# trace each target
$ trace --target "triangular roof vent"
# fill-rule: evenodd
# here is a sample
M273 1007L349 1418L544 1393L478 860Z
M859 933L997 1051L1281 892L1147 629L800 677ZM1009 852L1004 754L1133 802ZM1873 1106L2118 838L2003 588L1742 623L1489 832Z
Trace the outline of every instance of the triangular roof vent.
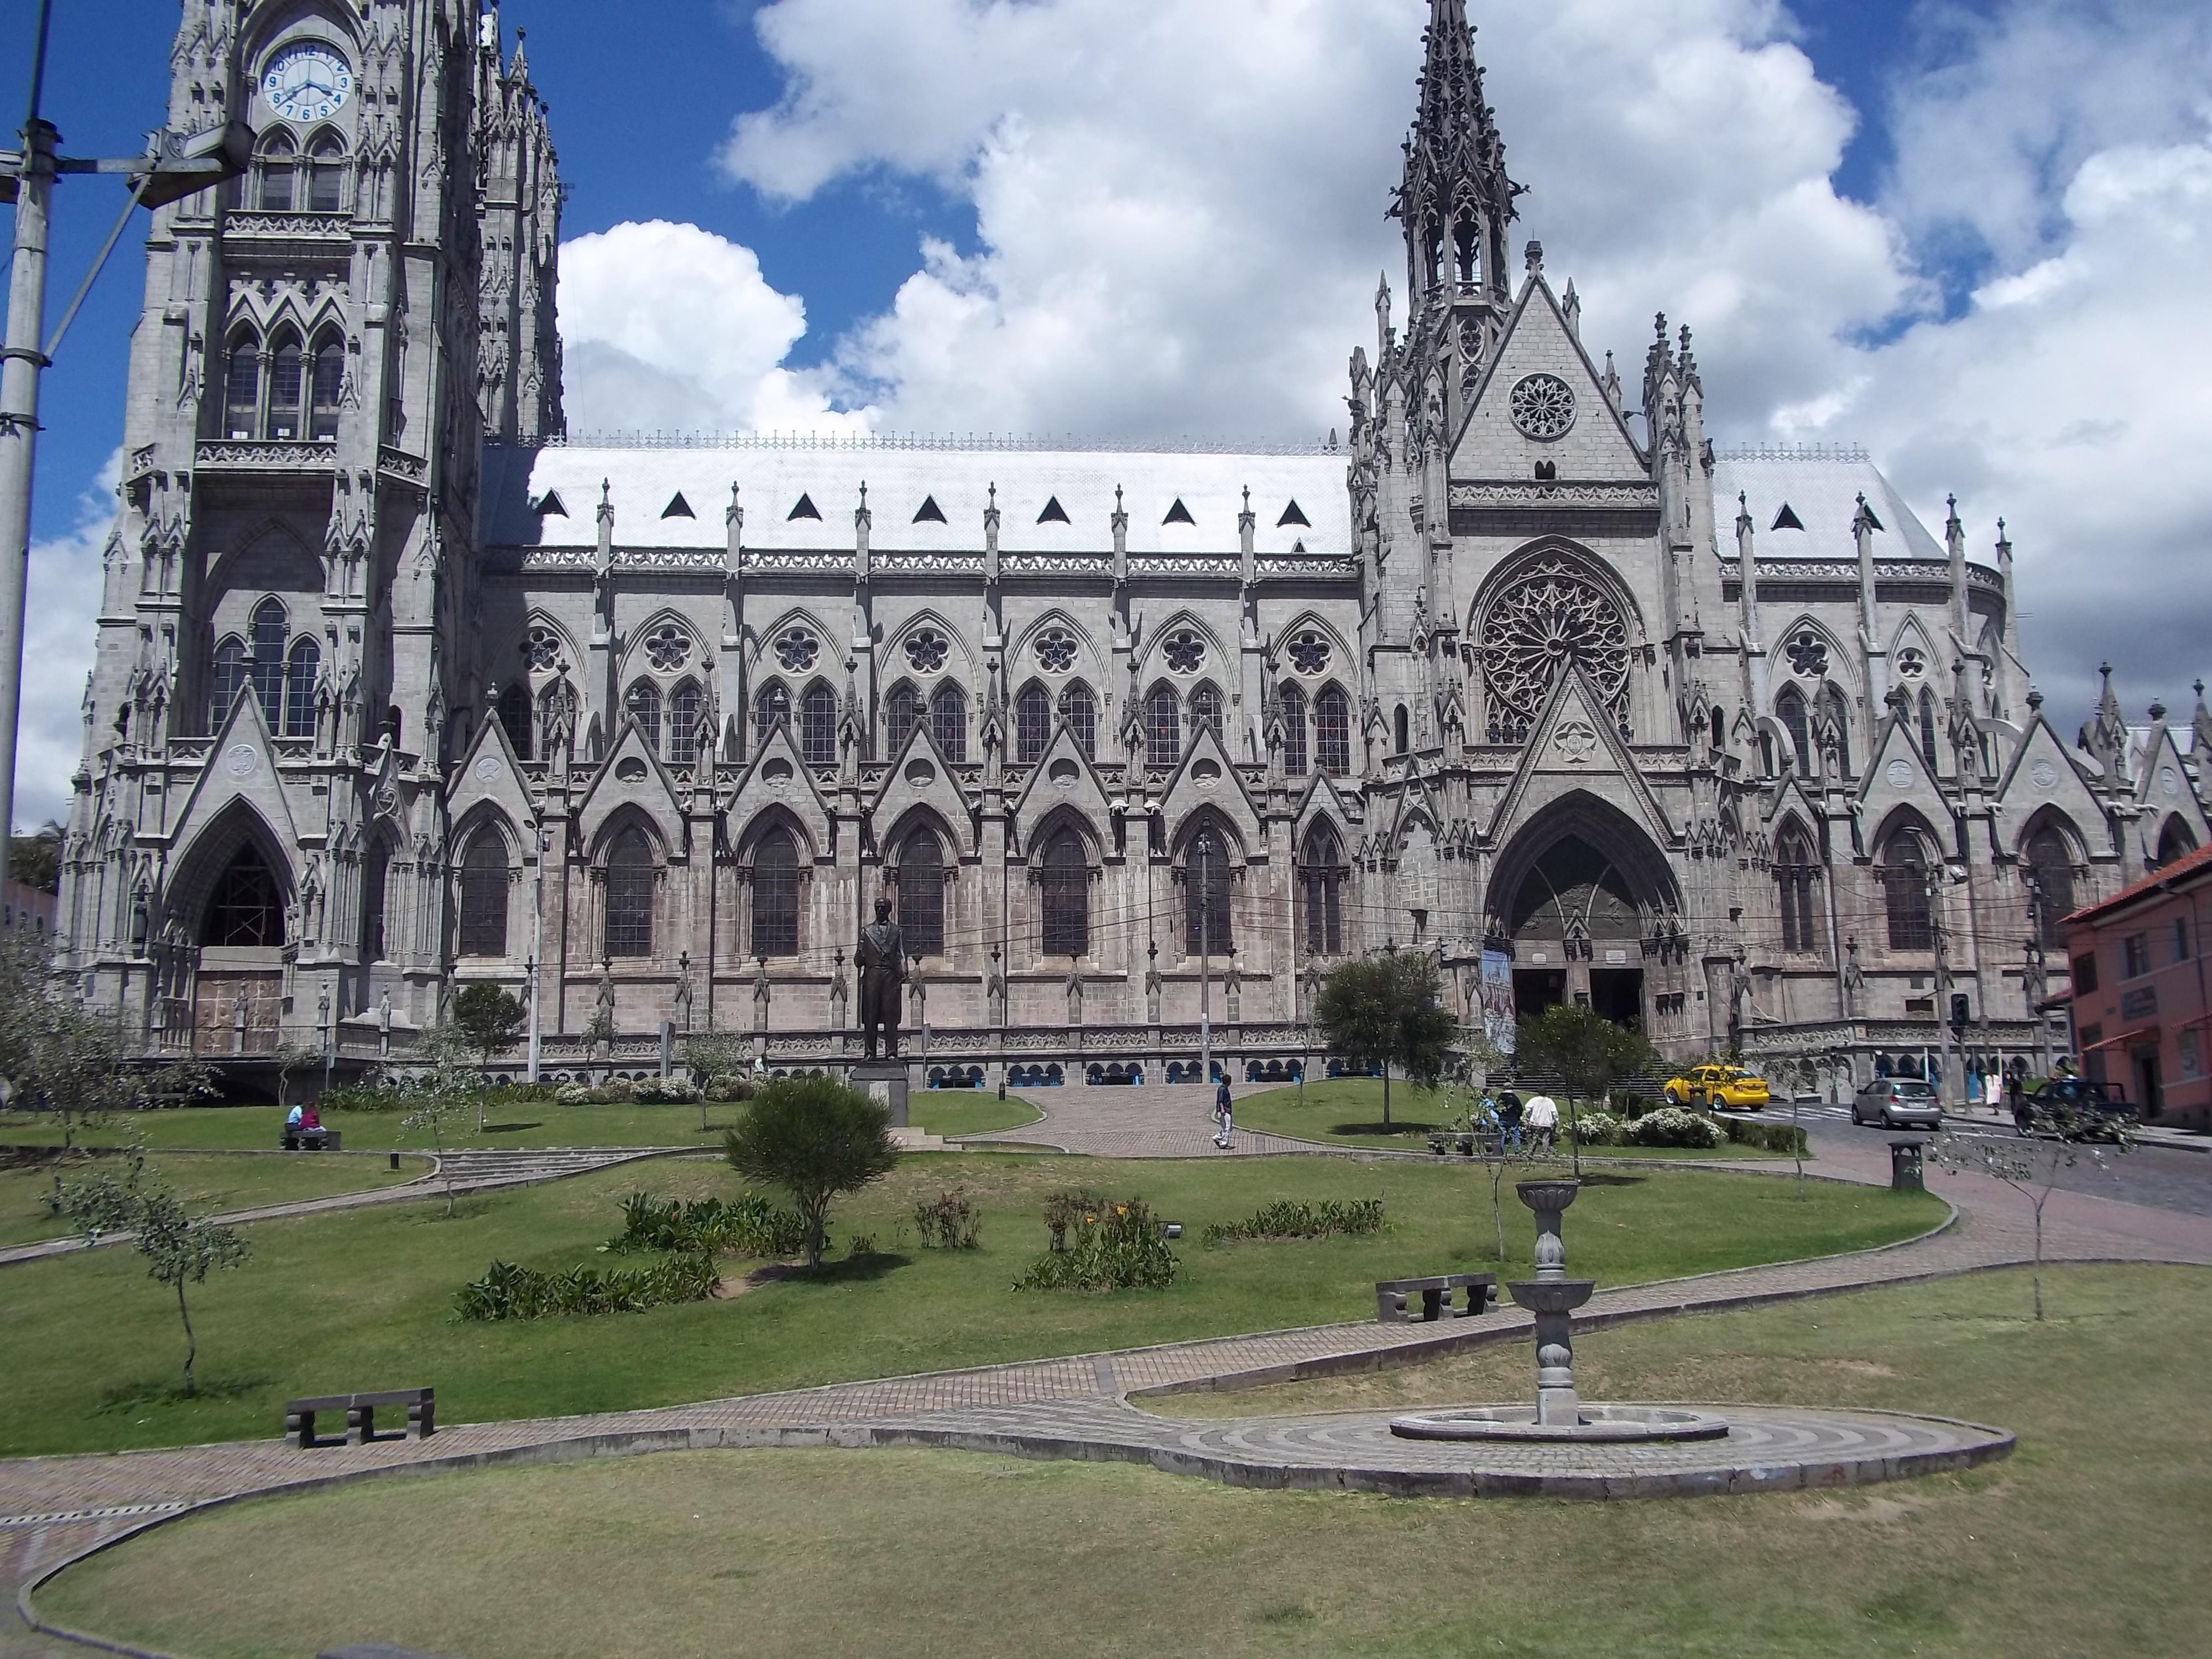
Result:
M661 519L682 518L691 519L697 516L680 491L673 495L660 515Z
M1073 522L1055 495L1049 498L1036 520L1039 524L1052 522L1068 524Z
M550 489L535 505L534 510L542 516L568 516L567 509L557 492Z
M1805 526L1790 505L1784 501L1770 528L1776 531L1785 530L1804 531Z
M1178 523L1194 526L1195 520L1181 498L1177 496L1162 521L1163 525Z
M1292 551L1296 554L1305 554L1307 550L1303 539L1299 538L1294 542Z
M1295 525L1304 527L1311 527L1311 521L1303 511L1296 501L1292 498L1276 523L1279 528Z
M797 502L787 515L787 521L808 519L818 521L823 517L808 494L802 493Z
M912 522L917 523L927 522L947 523L945 514L935 501L933 495L927 496L915 514Z

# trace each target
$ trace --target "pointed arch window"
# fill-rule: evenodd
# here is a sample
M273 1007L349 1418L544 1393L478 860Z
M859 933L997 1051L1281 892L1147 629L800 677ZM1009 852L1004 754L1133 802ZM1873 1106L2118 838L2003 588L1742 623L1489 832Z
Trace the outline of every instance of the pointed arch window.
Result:
M938 836L927 827L916 827L902 843L896 874L897 917L905 949L910 956L943 955L945 951L945 864Z
M1393 716L1393 729L1395 752L1401 755L1407 753L1410 747L1410 723L1409 710L1404 703L1395 705Z
M1323 689L1316 699L1315 714L1316 748L1320 770L1332 777L1346 776L1350 771L1350 724L1348 696L1339 687L1331 685Z
M1076 682L1066 688L1061 695L1061 708L1077 742L1086 757L1095 761L1097 719L1097 708L1095 696L1086 684Z
M757 957L787 957L799 954L799 858L793 838L787 829L771 829L757 844L752 860L752 902L751 953Z
M1301 871L1305 910L1305 948L1310 956L1334 956L1342 954L1341 887L1346 872L1341 842L1331 825L1317 822L1306 835Z
M249 681L249 657L246 644L236 635L227 636L217 645L214 656L210 710L210 733L218 731L243 693Z
M1024 687L1016 698L1016 757L1018 763L1030 764L1041 760L1048 746L1052 732L1051 703L1049 696L1042 684L1033 681Z
M240 848L217 878L202 924L201 944L213 947L262 948L285 944L280 891L275 876L258 849L250 842Z
M1777 696L1776 715L1789 733L1794 750L1797 774L1802 779L1814 776L1811 730L1808 706L1802 692L1794 685L1788 685Z
M2075 890L2073 860L2069 844L2057 830L2045 823L2029 838L2025 856L2037 885L2040 939L2045 947L2063 949L2066 942L2063 919L2075 908Z
M610 957L640 958L653 954L654 865L651 847L642 831L633 826L622 832L609 852L605 875L605 954Z
M2182 818L2177 815L2169 818L2160 833L2157 855L2158 865L2161 868L2195 850L2197 843L2193 834Z
M315 692L320 667L319 646L312 636L303 635L294 642L287 658L283 711L283 735L294 738L315 736L316 727Z
M1918 701L1918 720L1923 752L1931 769L1938 769L1937 731L1936 699L1931 689L1923 688Z
M921 720L924 705L921 694L913 684L903 682L893 689L886 705L886 728L889 745L894 750L905 741L913 730Z
M336 337L326 337L315 350L312 363L308 436L325 442L337 438L344 375L344 349Z
M791 717L791 703L787 689L781 684L773 682L763 688L756 696L754 708L755 742L763 742L778 726L787 726Z
M312 146L307 168L307 210L314 213L336 213L343 210L346 165L343 148L334 136L324 134Z
M802 757L807 764L820 766L834 765L837 760L837 714L835 695L825 683L817 682L808 687L801 697L799 732Z
M257 164L257 199L261 210L271 212L292 212L297 205L297 153L290 133L280 128L265 141Z
M1230 900L1231 872L1225 843L1211 826L1201 827L1188 845L1184 864L1186 955L1225 956L1234 953Z
M1190 698L1194 733L1200 726L1210 729L1218 740L1224 738L1224 708L1223 695L1218 687L1210 683L1203 683L1194 689Z
M931 735L948 760L964 763L967 758L967 708L963 690L956 682L941 683L931 697Z
M287 622L283 605L273 597L263 600L252 612L250 624L252 684L267 726L273 732L281 731Z
M463 956L503 957L507 954L508 915L512 867L507 840L496 829L488 825L477 830L466 848L460 869L459 951Z
M1153 688L1146 702L1145 722L1147 766L1157 769L1173 768L1182 752L1181 716L1177 698L1172 688L1164 684Z
M1794 823L1786 826L1777 843L1773 868L1780 907L1782 940L1785 951L1810 952L1821 949L1816 922L1815 896L1820 872L1810 838L1801 827Z
M391 849L389 842L379 837L362 864L360 941L360 961L365 966L387 958L386 902ZM365 978L362 988L365 1007L368 988Z
M501 696L497 706L498 717L517 759L529 761L532 753L532 728L531 701L527 690L519 683L507 687Z
M271 359L266 436L273 440L292 440L304 435L302 410L306 384L303 352L297 337L288 333L279 339Z
M251 331L241 331L230 340L225 369L224 432L232 440L251 439L258 427L261 384L260 341Z
M1082 842L1072 829L1062 827L1046 848L1041 876L1042 907L1042 949L1046 957L1080 957L1089 952L1089 861Z
M1892 950L1917 952L1933 950L1932 903L1929 886L1929 861L1917 834L1902 830L1892 837L1884 851L1881 873L1884 885L1888 943Z
M1304 692L1294 684L1284 684L1278 691L1278 703L1282 734L1282 764L1285 774L1291 777L1303 777L1308 770L1307 708Z
M661 750L662 699L656 685L641 679L630 687L625 697L625 710L635 721L647 746L657 755Z
M669 696L666 757L671 766L694 767L699 758L699 727L702 706L702 693L697 683L688 679L678 684Z

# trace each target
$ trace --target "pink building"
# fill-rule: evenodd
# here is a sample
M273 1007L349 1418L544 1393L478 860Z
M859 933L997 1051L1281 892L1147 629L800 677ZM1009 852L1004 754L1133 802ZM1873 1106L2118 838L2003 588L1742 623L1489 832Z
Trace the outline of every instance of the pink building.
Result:
M2177 858L2100 902L2076 910L2064 920L2066 947L2071 964L2075 1039L2087 1076L2118 1083L2142 1109L2146 1120L2195 1127L2212 1127L2212 1006L2209 1006L2203 927L2212 908L2212 845Z
M5 885L4 898L0 898L0 927L10 931L23 927L44 935L52 933L57 909L57 895L10 879Z

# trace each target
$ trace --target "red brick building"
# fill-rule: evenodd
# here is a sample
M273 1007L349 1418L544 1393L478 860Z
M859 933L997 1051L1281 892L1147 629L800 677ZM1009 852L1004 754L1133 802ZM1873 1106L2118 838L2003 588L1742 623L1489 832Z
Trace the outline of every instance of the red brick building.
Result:
M2142 1109L2147 1121L2212 1128L2212 1004L2209 1004L2203 927L2212 917L2212 845L2173 860L2102 902L2076 910L2064 920L2066 947L2071 965L2075 1040L2087 1075L2118 1083Z

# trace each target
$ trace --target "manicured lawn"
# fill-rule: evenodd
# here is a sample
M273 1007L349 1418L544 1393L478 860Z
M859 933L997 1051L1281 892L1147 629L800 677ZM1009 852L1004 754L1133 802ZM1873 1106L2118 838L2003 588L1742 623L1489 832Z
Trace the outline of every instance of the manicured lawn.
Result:
M393 1172L383 1158L301 1153L260 1156L168 1154L148 1159L148 1174L169 1184L194 1209L232 1211L400 1184L424 1175L430 1167L428 1158L403 1158L401 1170ZM40 1197L53 1190L54 1167L0 1170L0 1247L68 1236L71 1229L46 1209ZM64 1181L112 1172L119 1177L126 1171L121 1160L100 1159L72 1163L58 1169Z
M454 1220L433 1200L252 1225L253 1263L192 1291L203 1398L173 1398L183 1343L174 1308L125 1254L105 1251L5 1269L9 1402L0 1416L0 1453L108 1449L265 1436L276 1432L285 1397L424 1383L437 1387L441 1417L461 1421L640 1407L910 1371L1372 1316L1374 1279L1494 1264L1488 1184L1479 1168L1308 1158L1124 1163L1033 1155L917 1156L831 1218L836 1259L820 1275L766 1284L736 1297L627 1315L495 1324L453 1322L453 1291L497 1257L548 1270L609 1262L594 1248L618 1230L617 1200L641 1184L672 1195L736 1194L737 1179L718 1163L663 1162L464 1200ZM1601 1177L1574 1209L1568 1237L1575 1269L1613 1284L1863 1247L1919 1233L1941 1218L1938 1200L1817 1182L1800 1202L1784 1181L1659 1169ZM1044 1249L1043 1194L1073 1185L1140 1196L1186 1227L1181 1279L1168 1291L1097 1297L1012 1291L1012 1282ZM1383 1196L1390 1226L1377 1237L1204 1249L1196 1242L1205 1223L1243 1218L1274 1198L1345 1198ZM982 1212L981 1249L969 1253L920 1249L910 1217L915 1200L963 1184ZM1527 1272L1533 1223L1505 1191L1508 1245ZM844 1259L854 1234L871 1235L884 1255Z
M1382 1123L1382 1084L1377 1079L1337 1079L1308 1084L1302 1103L1297 1085L1263 1091L1237 1100L1234 1111L1238 1126L1324 1144L1365 1146L1427 1152L1429 1129L1443 1127L1455 1110L1440 1094L1403 1081L1391 1084L1391 1127L1386 1132ZM1681 1159L1769 1158L1776 1154L1730 1142L1711 1150L1621 1146L1584 1148L1585 1158ZM1566 1130L1563 1100L1560 1136L1563 1146Z
M710 1104L703 1132L699 1105L560 1105L550 1102L495 1103L489 1108L485 1132L477 1135L472 1119L447 1127L447 1146L474 1149L618 1146L718 1146L742 1106ZM127 1128L143 1132L149 1149L164 1150L267 1149L276 1146L284 1113L272 1105L193 1106L134 1115L79 1133L79 1144L118 1145ZM326 1115L325 1126L341 1131L347 1151L430 1150L429 1133L401 1128L405 1114L339 1112ZM51 1122L32 1115L0 1113L0 1144L59 1145L62 1136Z
M2048 1274L2055 1317L2031 1322L2024 1274L1984 1276L1592 1334L1577 1343L1581 1376L1613 1398L1794 1401L1925 1411L2008 1425L2021 1439L2010 1459L1970 1473L1833 1492L1613 1504L1246 1492L1143 1468L926 1451L774 1450L690 1453L387 1482L234 1507L162 1528L67 1573L40 1599L48 1614L102 1634L211 1659L291 1656L366 1637L480 1659L594 1659L602 1653L1053 1656L1153 1650L1207 1654L1860 1656L2029 1659L2199 1655L2212 1611L2212 1581L2186 1564L2212 1521L2212 1423L2200 1407L2212 1350L2212 1275L2188 1269L2081 1268ZM1527 1355L1494 1352L1470 1360L1244 1397L1256 1406L1461 1401L1521 1393ZM304 1538L344 1573L305 1575L277 1567Z
M987 1133L1019 1127L1039 1120L1042 1114L1016 1097L1000 1101L991 1091L949 1090L917 1091L909 1095L908 1121L944 1137Z

